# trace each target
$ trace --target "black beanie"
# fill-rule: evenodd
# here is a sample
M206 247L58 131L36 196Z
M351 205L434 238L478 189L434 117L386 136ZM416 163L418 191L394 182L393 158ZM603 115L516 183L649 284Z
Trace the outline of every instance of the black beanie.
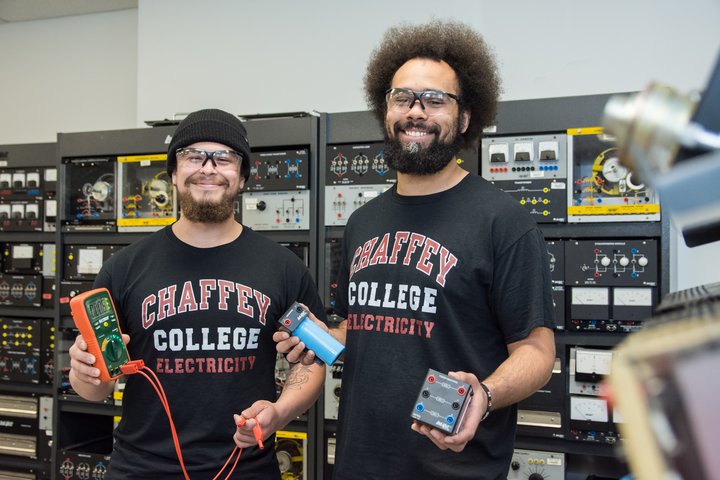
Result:
M172 137L167 154L167 172L171 176L177 166L176 151L198 142L214 142L223 144L242 154L241 172L247 182L249 177L250 163L250 150L245 129L238 117L218 109L204 109L192 113L180 122Z

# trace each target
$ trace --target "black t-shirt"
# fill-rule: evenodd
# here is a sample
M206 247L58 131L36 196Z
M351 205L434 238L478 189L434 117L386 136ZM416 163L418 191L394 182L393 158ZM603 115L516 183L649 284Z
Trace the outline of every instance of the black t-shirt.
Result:
M129 352L132 359L142 359L158 376L166 393L180 442L187 471L193 480L212 479L223 465L235 445L232 439L235 430L233 416L260 399L275 400L274 370L276 351L272 335L277 329L276 321L295 300L303 302L321 319L325 319L324 310L311 275L300 259L290 251L245 227L235 242L212 248L195 248L180 241L169 226L121 250L104 264L94 286L108 288L113 296L123 332L130 335ZM166 414L156 393L141 374L128 377L123 400L122 420L114 432L115 442L107 479L174 479L182 477ZM274 449L253 447L244 450L232 479L280 479ZM273 437L264 442L266 446L273 446Z
M481 380L491 374L508 356L507 344L523 339L537 326L553 327L551 284L543 236L531 218L507 195L476 175L468 175L458 185L441 193L424 196L399 196L393 188L355 212L350 218L345 231L342 264L338 279L337 310L348 322L335 470L336 479L498 479L506 476L513 449L516 420L516 407L495 410L478 428L476 435L461 454L438 449L430 440L411 430L411 412L428 368L443 371L471 371Z

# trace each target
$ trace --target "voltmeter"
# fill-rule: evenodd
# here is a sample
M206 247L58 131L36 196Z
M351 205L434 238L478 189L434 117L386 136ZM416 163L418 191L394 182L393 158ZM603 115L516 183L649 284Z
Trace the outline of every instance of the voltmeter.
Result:
M94 366L100 370L100 378L103 382L117 378L122 375L120 367L131 361L127 349L122 339L122 332L118 323L118 317L112 299L108 290L104 288L90 290L75 296L70 302L72 316L76 326L82 335L88 346L88 351L95 356L96 360Z

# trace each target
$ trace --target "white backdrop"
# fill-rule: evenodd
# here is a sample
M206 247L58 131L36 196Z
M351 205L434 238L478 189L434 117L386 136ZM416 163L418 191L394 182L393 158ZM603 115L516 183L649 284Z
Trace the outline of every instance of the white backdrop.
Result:
M137 119L137 10L127 10L104 14L96 14L37 21L0 24L0 144L10 144L55 141L57 132L83 131L135 127Z
M479 29L496 52L504 82L504 100L564 96L641 90L652 79L660 80L684 91L704 86L720 47L720 3L716 0L695 0L684 2L673 0L608 0L601 2L510 0L501 2L488 0L417 0L413 2L313 0L304 1L282 0L249 1L225 0L139 0L138 120L154 119L211 105L221 106L236 113L265 113L310 110L333 112L365 109L361 82L367 60L386 28L399 22L420 22L435 18L452 18L461 20Z

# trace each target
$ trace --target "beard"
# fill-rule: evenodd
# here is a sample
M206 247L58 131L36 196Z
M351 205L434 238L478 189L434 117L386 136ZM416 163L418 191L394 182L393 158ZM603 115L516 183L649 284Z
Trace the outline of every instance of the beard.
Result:
M436 173L444 168L457 154L462 148L464 142L459 127L459 122L455 122L451 127L455 135L447 142L441 142L438 137L440 130L436 125L427 125L423 122L415 122L409 121L404 123L397 122L393 127L394 135L391 139L386 130L385 137L385 158L390 168L404 174L427 175ZM404 143L397 139L400 130L414 128L425 129L436 136L428 147L423 147L417 142Z
M232 192L226 191L222 196L219 201L196 200L188 190L178 193L178 197L181 215L190 221L201 223L219 224L234 216L235 211L234 206L238 191ZM191 182L191 177L184 182L187 188ZM226 179L224 185L229 185Z

